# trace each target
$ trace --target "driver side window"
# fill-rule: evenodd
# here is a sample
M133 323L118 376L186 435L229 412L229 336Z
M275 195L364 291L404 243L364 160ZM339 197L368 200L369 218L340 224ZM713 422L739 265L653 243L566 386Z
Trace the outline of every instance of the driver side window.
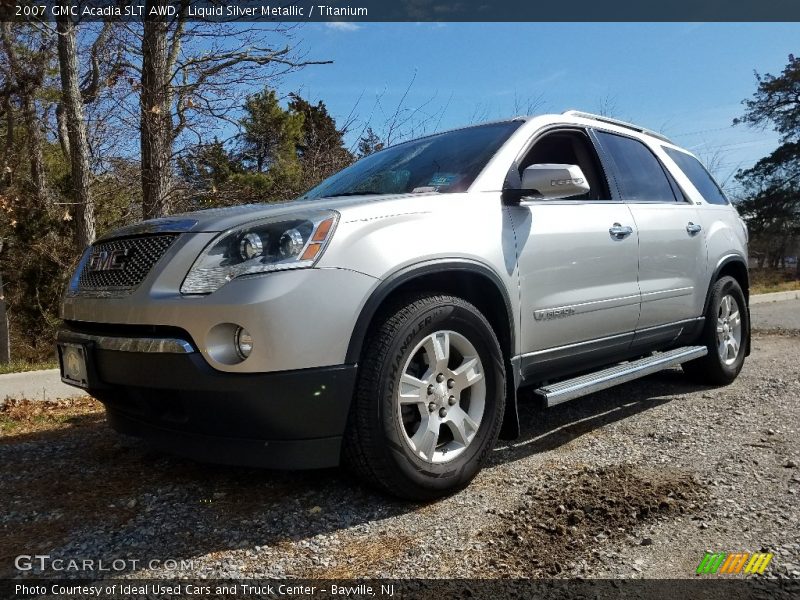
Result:
M590 186L589 191L582 195L571 196L569 200L605 200L611 198L608 186L597 154L587 134L579 130L560 130L555 132L547 134L536 142L519 165L520 178L525 168L534 164L551 163L576 165L580 167Z

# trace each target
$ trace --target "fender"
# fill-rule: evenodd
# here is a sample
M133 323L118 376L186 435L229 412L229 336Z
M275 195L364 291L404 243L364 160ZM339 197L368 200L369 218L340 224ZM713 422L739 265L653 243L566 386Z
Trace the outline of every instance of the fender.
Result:
M346 364L358 364L369 326L383 301L393 292L403 285L419 277L432 274L455 273L464 272L479 275L498 291L503 299L509 328L508 353L509 360L514 354L516 334L511 301L504 283L494 270L478 261L462 258L444 258L416 263L403 268L384 278L368 298L359 315L349 342L345 360ZM501 439L513 439L519 435L519 424L513 370L510 362L506 360L507 376L506 410L500 435Z
M710 279L704 303L703 314L704 316L707 312L710 301L712 284L719 278L720 273L725 266L737 262L741 264L744 268L747 279L747 287L743 290L747 303L746 307L748 318L747 320L749 329L751 323L749 301L749 270L745 258L739 254L729 254L719 260ZM751 352L751 336L748 334L748 340L747 347L745 351L745 356L749 356Z
M710 300L712 284L719 278L719 274L726 265L736 262L739 262L744 268L747 275L747 289L745 290L746 298L748 301L748 311L749 309L749 294L747 290L749 290L749 270L746 261L742 255L738 254L729 254L720 259L715 268L710 279L705 298L703 312L704 316L707 310Z

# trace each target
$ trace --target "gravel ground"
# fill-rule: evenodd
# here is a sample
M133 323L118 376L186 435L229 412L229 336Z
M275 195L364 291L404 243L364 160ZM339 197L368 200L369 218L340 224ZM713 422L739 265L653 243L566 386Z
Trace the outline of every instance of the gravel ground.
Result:
M608 577L691 578L705 551L768 551L776 554L766 576L800 578L800 409L800 333L773 315L775 304L753 308L754 323L776 333L757 333L744 370L735 384L718 389L694 386L675 369L542 412L529 398L521 407L523 437L514 444L498 448L470 488L452 497L426 506L393 501L366 489L338 470L286 473L207 466L161 454L108 430L98 404L89 399L44 403L8 402L0 414L0 577L21 575L12 566L17 554L50 554L54 559L141 559L138 568L125 567L125 577L174 577L178 573L164 567L142 568L143 561L174 559L191 563L178 575L186 577ZM797 315L797 307L787 301L776 310Z

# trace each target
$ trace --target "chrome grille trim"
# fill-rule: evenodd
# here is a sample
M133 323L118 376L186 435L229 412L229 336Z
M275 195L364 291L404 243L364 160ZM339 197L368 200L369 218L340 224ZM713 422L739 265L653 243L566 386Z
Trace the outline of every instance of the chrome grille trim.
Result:
M90 255L107 252L126 252L130 254L122 267L116 270L90 271L91 259L83 262L75 291L80 294L103 296L118 293L128 293L137 287L151 271L153 267L180 235L176 232L135 237L118 238L97 242L91 247Z

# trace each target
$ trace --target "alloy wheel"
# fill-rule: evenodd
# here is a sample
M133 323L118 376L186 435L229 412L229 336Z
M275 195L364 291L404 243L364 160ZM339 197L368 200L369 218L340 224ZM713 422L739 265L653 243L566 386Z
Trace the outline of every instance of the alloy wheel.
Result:
M716 330L719 357L725 365L732 365L736 360L741 347L742 337L742 329L740 309L736 300L732 295L728 294L723 297L720 303L718 311Z
M412 351L404 366L396 395L400 424L405 442L416 456L429 463L443 463L454 459L466 450L477 434L484 415L486 396L486 384L482 362L475 347L466 337L454 331L438 331L425 337Z

